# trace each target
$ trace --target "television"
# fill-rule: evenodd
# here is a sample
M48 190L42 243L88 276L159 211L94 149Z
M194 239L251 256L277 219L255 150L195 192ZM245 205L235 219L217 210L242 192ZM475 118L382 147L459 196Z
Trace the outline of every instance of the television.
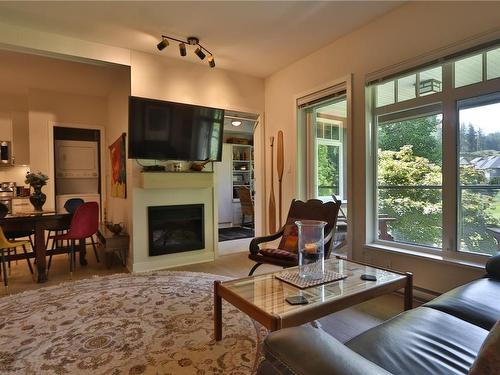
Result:
M206 160L221 161L222 153L224 110L220 109L152 99L130 96L129 101L129 116L128 157L134 159L199 161Z

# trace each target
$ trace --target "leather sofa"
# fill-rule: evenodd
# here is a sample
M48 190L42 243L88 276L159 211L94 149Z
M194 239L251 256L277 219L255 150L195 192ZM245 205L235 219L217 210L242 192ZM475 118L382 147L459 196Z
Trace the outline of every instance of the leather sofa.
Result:
M260 364L258 375L284 374L305 375L339 374L360 375L385 375L389 374L420 375L468 374L490 330L500 318L500 254L489 260L486 266L487 273L485 277L452 290L419 307L403 313L365 332L343 344L321 329L308 325L284 329L269 334L264 343L265 360ZM500 342L495 342L496 352L495 363L500 364ZM498 337L499 323L495 327L495 337ZM500 369L495 366L493 374L500 374Z

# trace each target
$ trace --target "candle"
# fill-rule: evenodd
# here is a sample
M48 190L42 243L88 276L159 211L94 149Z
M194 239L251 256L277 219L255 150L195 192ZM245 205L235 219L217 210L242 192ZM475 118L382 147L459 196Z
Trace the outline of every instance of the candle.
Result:
M316 253L317 251L317 245L314 243L306 243L304 246L304 251L307 253Z

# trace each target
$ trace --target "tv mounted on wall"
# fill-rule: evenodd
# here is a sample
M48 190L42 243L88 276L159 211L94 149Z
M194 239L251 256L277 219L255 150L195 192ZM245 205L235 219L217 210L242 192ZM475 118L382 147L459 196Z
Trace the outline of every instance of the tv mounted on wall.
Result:
M220 109L152 99L130 96L129 101L129 148L128 157L132 159L172 160L198 161L205 160L221 161L222 153L224 110Z

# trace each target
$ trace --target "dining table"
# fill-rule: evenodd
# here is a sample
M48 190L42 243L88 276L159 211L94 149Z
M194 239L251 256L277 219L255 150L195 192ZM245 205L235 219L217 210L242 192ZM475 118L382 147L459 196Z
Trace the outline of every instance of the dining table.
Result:
M48 210L46 211L29 211L19 212L12 214L8 214L0 219L0 225L4 232L15 231L33 231L34 235L34 246L33 253L28 253L28 256L36 258L37 282L42 283L47 282L46 260L47 250L46 245L45 232L49 230L55 230L62 227L69 227L73 215L69 213L60 213ZM87 265L85 247L84 242L78 242L78 250L80 254L80 265ZM24 254L10 255L11 260L26 258ZM68 249L61 248L57 248L51 252L54 254L61 253L65 253Z

